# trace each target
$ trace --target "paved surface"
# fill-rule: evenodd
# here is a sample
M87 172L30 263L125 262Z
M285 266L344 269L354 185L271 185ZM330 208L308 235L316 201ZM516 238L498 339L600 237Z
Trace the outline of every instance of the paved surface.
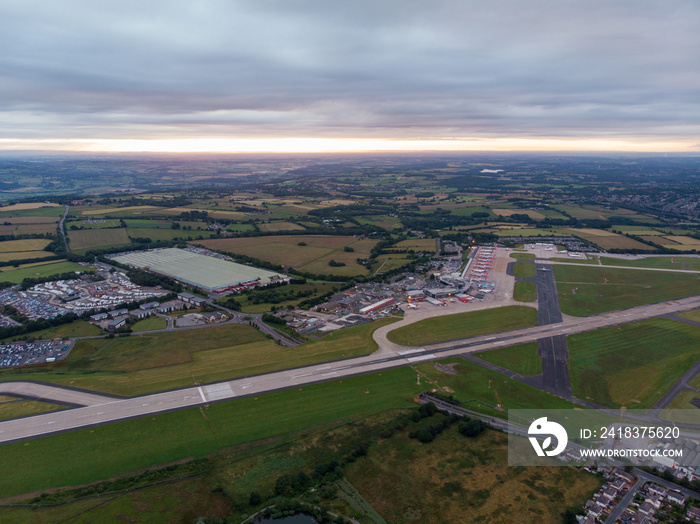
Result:
M700 296L581 318L543 326L535 326L493 335L487 335L459 341L436 344L419 348L398 348L397 352L389 350L372 355L217 383L125 399L110 399L105 402L71 410L0 422L0 443L22 440L44 435L215 402L311 384L433 360L460 355L466 352L481 351L533 341L546 337L586 331L674 312L700 307ZM20 389L27 383L16 383ZM45 398L53 398L47 394Z
M695 391L700 393L700 390L690 386L689 382L700 372L700 360L698 360L651 409L657 410L666 408L679 393L686 390Z
M568 365L569 354L565 335L560 335L553 337L545 338L538 340L538 352L542 360L542 389L558 396L570 399L572 395ZM563 320L553 271L549 264L535 263L536 275L535 280L536 284L538 308L537 320L539 325L545 325L559 323Z
M0 382L0 395L8 395L54 402L75 406L89 406L102 404L114 400L116 397L71 388L54 386L35 382L17 382L10 381L6 382Z

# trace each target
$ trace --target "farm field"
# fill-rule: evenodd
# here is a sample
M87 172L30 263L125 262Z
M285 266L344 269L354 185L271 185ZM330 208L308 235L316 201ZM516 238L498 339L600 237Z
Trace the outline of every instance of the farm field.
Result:
M294 352L267 339L257 329L242 325L229 325L197 330L138 335L108 339L95 339L78 341L67 359L57 366L44 366L22 371L22 377L48 382L124 396L131 396L252 375L368 354L378 348L371 335L374 330L396 319L384 319L370 324L348 328L295 348ZM0 380L17 379L16 370L0 370Z
M267 232L285 231L298 230L306 230L303 226L290 222L278 221L259 224L260 231Z
M510 347L474 353L475 356L489 362L523 375L537 375L542 373L542 363L540 355L538 353L538 344L534 342Z
M68 231L68 237L71 250L77 250L94 248L106 246L115 246L129 244L130 240L124 227L115 229L97 229L75 230Z
M571 265L553 265L562 312L574 316L584 316L690 296L700 293L700 275L669 272L637 270L599 266Z
M0 262L10 262L14 260L43 259L55 256L54 253L46 251L26 251L22 252L16 252L0 253Z
M541 236L570 236L561 229L552 228L554 229L526 228L514 228L512 229L499 229L494 231L495 234L500 237L518 237Z
M35 204L17 204L20 205L24 205L35 206L22 209L14 208L14 206L10 206L0 207L0 217L4 223L7 218L18 217L16 218L37 217L55 217L57 218L63 215L65 208L54 204L44 204L42 203L40 208Z
M413 250L417 252L421 251L430 252L436 252L436 240L431 238L427 238L425 239L409 239L401 241L396 244L396 248L401 249Z
M700 357L700 327L662 318L655 318L647 320L569 336L567 340L570 355L569 366L573 395L606 407L651 408L670 388Z
M513 299L518 301L525 302L536 302L536 285L534 282L520 281L516 281L514 285Z
M21 239L19 240L11 240L0 242L0 254L18 253L25 252L40 252L52 241L48 239ZM53 253L45 251L46 255L52 255ZM20 257L23 258L31 258L29 257Z
M673 249L680 251L687 251L700 250L700 239L687 236L683 236L665 235L667 236L654 237L653 241L661 245L666 248Z
M325 235L293 235L291 236L277 236L213 239L194 242L205 247L231 253L245 255L277 264L288 264L300 271L318 274L345 275L359 275L367 272L366 268L356 263L356 258L367 258L377 241L366 239L360 240L353 237ZM346 263L341 267L332 267L328 265L331 260ZM355 250L349 253L344 250L346 246Z
M48 203L43 202L39 203L19 203L11 205L5 206L0 206L0 212L4 213L7 212L23 211L56 207L62 207L57 204L53 203Z
M536 310L530 307L522 306L507 306L493 309L447 315L425 319L418 322L401 327L388 333L387 338L394 343L409 346L415 346L459 339L536 325Z
M491 210L495 215L505 217L509 217L515 214L527 215L534 220L542 220L546 217L540 212L528 209L511 209L495 208Z
M0 420L4 420L33 415L63 409L67 406L45 402L7 396L0 396Z
M82 216L91 216L124 215L143 214L164 209L156 206L145 205L143 206L108 207L101 208L94 206L81 212Z
M93 266L82 266L77 263L64 261L34 265L33 263L30 267L25 267L21 269L10 270L0 273L0 278L2 281L11 282L19 284L25 278L49 276L69 272L87 271L93 269Z
M202 237L207 238L215 236L215 232L211 231L184 230L180 229L177 230L161 228L127 228L126 233L130 239L139 238L149 238L153 241L165 240L182 239Z
M631 238L600 229L579 229L569 228L568 231L572 234L595 244L605 250L616 249L633 250L656 251L656 248L640 242Z

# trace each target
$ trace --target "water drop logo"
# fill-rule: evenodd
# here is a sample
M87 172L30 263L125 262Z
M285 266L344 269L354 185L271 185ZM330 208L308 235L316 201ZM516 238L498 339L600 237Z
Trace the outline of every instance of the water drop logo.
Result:
M556 422L548 421L546 417L542 417L533 421L528 430L529 439L538 456L557 456L563 452L568 442L568 436L564 427ZM555 449L547 450L552 444L552 437L556 437L557 443ZM546 436L541 445L539 441L535 436Z

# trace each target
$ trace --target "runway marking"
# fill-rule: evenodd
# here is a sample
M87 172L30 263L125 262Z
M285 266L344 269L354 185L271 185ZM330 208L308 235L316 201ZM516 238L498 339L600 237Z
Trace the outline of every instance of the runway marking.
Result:
M497 337L493 336L495 337L489 337L484 339L485 341L492 340L493 340Z
M248 384L243 384L239 386L243 389L246 389L254 385L251 383L246 383Z
M322 377L334 375L337 375L337 371L335 371L331 372L322 374Z
M206 403L207 401L207 399L206 399L202 389L201 386L197 388L200 394L202 401Z
M205 387L206 392L210 400L215 400L233 397L235 395L229 383L223 383L214 385L206 386Z
M148 403L144 403L143 405L142 403L142 407L145 407L149 405Z
M416 353L423 352L426 350L423 348L417 348L415 349L407 350L403 351L399 351L398 354L402 356Z
M293 379L298 378L309 376L314 374L312 373L308 373L304 374L296 375L292 376Z
M57 423L54 421L51 421L47 422L47 425L53 424Z
M410 357L406 359L407 361L412 362L420 361L429 359L434 358L435 355L431 354L427 354L429 355L424 355L416 357Z
M96 413L96 415L101 415L105 413L103 412L100 412Z

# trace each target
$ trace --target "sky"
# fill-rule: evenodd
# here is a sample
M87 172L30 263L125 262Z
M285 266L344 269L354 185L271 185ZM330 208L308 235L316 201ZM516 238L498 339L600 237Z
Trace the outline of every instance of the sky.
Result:
M0 150L157 151L521 150L700 151L700 3L696 0L430 0L307 0L88 1L2 0L0 12Z

